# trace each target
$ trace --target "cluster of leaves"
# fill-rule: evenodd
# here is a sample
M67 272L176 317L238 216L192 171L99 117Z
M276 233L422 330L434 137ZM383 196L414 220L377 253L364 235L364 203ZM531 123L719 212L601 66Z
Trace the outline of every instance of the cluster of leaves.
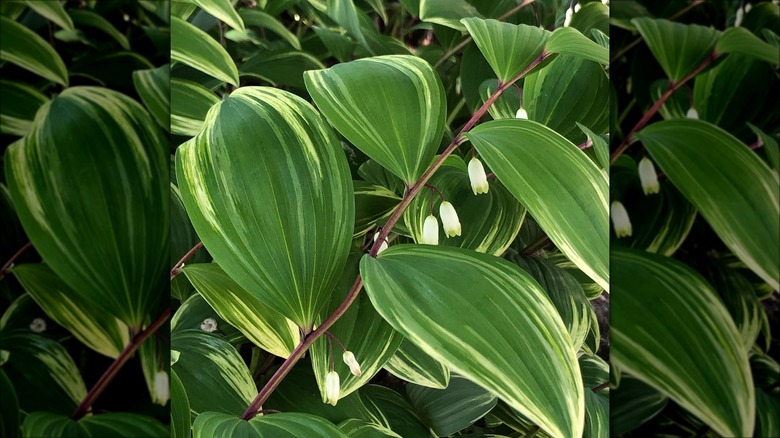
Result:
M173 3L171 23L172 241L172 435L210 437L243 433L247 436L447 436L457 434L572 436L608 436L608 363L599 355L599 327L590 301L608 289L608 133L610 88L605 66L608 61L608 7L600 2L583 2L575 11L570 1L460 0L312 0L260 1L195 0ZM439 245L425 245L428 220L445 199L454 206L461 226L461 235L449 237L437 229ZM488 193L476 195L468 164L477 155L490 173ZM342 346L358 359L362 373L354 373L340 360ZM331 372L340 376L335 390Z
M611 264L613 293L611 316L613 401L612 432L618 435L778 436L780 429L778 342L773 340L763 302L776 302L780 272L780 204L778 134L780 115L776 102L780 56L780 14L776 3L730 1L725 8L708 3L616 1L611 19L616 49L610 68L622 112L615 118L611 170L614 229Z
M158 337L147 338L164 320L167 298L166 257L168 253L168 213L166 144L167 114L167 89L155 80L167 70L169 49L167 2L85 1L3 1L0 5L0 100L0 129L4 146L0 257L10 261L18 250L25 252L1 272L3 314L0 323L0 385L3 413L0 432L3 437L108 436L168 437L167 383L168 351L167 330Z

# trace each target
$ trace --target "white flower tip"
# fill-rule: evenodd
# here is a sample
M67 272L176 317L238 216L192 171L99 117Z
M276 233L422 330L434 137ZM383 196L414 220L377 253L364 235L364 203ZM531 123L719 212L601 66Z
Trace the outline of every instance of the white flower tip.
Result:
M581 8L581 4L579 3L577 3L574 7L574 11L575 13L579 12Z
M423 234L421 243L425 244L434 245L438 245L439 233L438 226L438 222L435 216L429 215L425 220L423 226Z
M489 186L486 174L483 166L480 160L475 157L473 157L468 165L468 173L472 189L475 195L488 193Z
M326 377L326 392L327 402L335 407L339 399L340 389L340 382L338 374L334 371L330 371Z
M212 318L208 318L204 319L200 326L201 330L212 333L216 331L218 329L218 325L216 320Z
M154 387L156 399L156 403L157 403L163 406L167 403L170 397L170 391L169 378L168 374L164 371L160 369L155 376L154 383Z
M515 117L518 119L528 119L528 115L526 110L522 107L517 110Z
M350 372L355 376L359 377L362 373L360 366L356 359L354 355L351 351L345 351L343 354L343 359L350 369Z
M574 11L573 8L569 8L566 12L565 19L563 26L564 27L569 27L569 26L571 22Z
M388 245L386 240L384 240L380 245L379 250L378 248L377 254L379 254L388 248ZM375 232L373 239L375 243L380 233L379 232Z
M643 157L638 164L638 171L643 190L645 195L656 194L660 191L660 186L655 168L652 161L648 157Z
M611 205L611 217L615 232L618 238L626 237L632 235L632 227L628 213L623 204L618 201L613 201Z
M686 114L686 118L691 119L699 119L698 113L695 109L691 107L687 112Z
M461 225L456 211L451 203L447 201L443 201L440 206L440 215L445 233L447 237L460 236L461 234Z
M46 321L42 318L34 318L31 322L29 326L30 330L37 333L41 333L47 330L47 325Z

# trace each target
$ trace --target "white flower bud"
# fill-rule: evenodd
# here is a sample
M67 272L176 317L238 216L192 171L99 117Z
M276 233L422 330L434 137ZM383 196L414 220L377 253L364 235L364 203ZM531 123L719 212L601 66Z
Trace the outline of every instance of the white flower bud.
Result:
M528 115L526 110L522 107L520 107L516 113L515 117L518 119L528 119Z
M339 399L340 389L340 382L338 374L334 371L330 371L326 377L326 389L327 403L328 403L334 406L336 405Z
M386 240L384 240L380 245L379 250L378 248L377 254L379 254L388 248L388 245ZM380 233L379 232L375 232L373 239L375 243Z
M488 193L489 186L486 174L483 166L480 160L475 157L473 157L468 165L468 173L472 189L475 195L479 194Z
M746 12L745 8L741 6L737 9L736 13L736 17L734 25L734 27L739 27L741 24L743 20L744 14Z
M611 205L611 220L612 220L615 232L618 238L624 237L632 235L632 226L627 211L623 205L623 204L618 201L613 201Z
M42 318L36 318L34 319L33 319L29 326L30 330L37 333L41 333L45 331L46 331L47 327L46 321Z
M565 19L563 26L564 27L569 27L569 26L571 22L574 11L573 8L569 8L566 12Z
M438 222L434 215L430 215L424 220L423 230L423 234L422 239L420 243L432 245L438 245L439 232L438 227Z
M580 3L576 3L574 7L574 11L575 13L579 12L581 8L581 4Z
M691 119L699 119L698 112L692 107L687 111L686 116L686 118Z
M343 354L343 359L350 369L350 372L355 376L360 376L362 373L360 366L356 359L354 355L351 351L345 351Z
M447 237L460 236L461 234L461 225L455 209L451 203L447 201L443 201L440 205L440 215L445 233Z
M655 168L653 163L648 157L643 157L638 164L638 171L643 190L646 195L659 193L660 187Z
M200 326L201 330L212 333L216 331L218 329L218 325L216 320L212 318L208 318L204 319Z
M167 403L170 398L170 391L169 378L168 374L164 371L160 369L155 376L154 385L156 400L155 402L163 406Z

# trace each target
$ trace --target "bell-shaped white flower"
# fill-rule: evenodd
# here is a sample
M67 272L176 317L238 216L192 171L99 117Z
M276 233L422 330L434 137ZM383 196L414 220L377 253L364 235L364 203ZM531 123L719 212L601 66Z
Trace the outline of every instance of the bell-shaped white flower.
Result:
M632 235L632 227L628 213L622 203L618 201L613 201L611 205L611 212L610 216L614 227L615 232L618 238L624 237Z
M377 254L379 254L388 248L388 245L386 239L380 244L379 250L378 248ZM375 232L373 239L375 243L377 239L380 233L381 232Z
M354 355L351 351L345 351L343 354L343 359L344 361L350 369L350 372L355 376L360 376L362 373L360 366L356 359Z
M340 389L340 382L338 374L334 371L330 371L326 376L326 392L327 402L335 407L339 399Z
M217 321L213 318L208 318L204 319L200 326L201 330L212 333L216 331L218 329L218 325Z
M692 107L687 111L686 116L686 118L691 119L699 119L698 112Z
M473 156L468 165L468 173L472 189L475 195L479 194L488 193L489 186L486 174L483 166L480 160Z
M42 333L42 332L46 331L47 327L46 321L42 318L34 318L31 322L29 326L30 330L37 333Z
M648 157L643 157L638 164L638 171L643 190L646 195L659 193L660 187L655 168L653 163Z
M170 392L169 377L167 373L163 370L159 370L155 376L154 382L155 398L157 399L154 401L164 407L170 398Z
M515 117L518 119L528 119L528 115L526 110L522 107L520 107L516 113Z
M439 231L438 226L438 222L435 216L429 215L425 220L423 226L423 233L422 240L420 243L432 245L438 245Z
M461 225L456 211L451 203L447 201L443 201L440 205L440 209L439 210L443 228L447 237L460 236L461 234Z
M565 16L565 20L563 24L563 27L569 27L569 26L571 22L574 11L574 7L570 7L572 8L567 9Z

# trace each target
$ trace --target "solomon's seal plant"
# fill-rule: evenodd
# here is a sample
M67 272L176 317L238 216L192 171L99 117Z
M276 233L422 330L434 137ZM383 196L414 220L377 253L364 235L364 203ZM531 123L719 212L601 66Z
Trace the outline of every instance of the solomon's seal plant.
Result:
M172 292L177 304L172 323L172 426L177 436L220 437L240 429L250 436L350 436L362 433L409 437L447 436L464 433L535 434L563 437L608 434L608 364L599 355L599 327L590 301L608 290L609 203L606 174L610 87L605 69L608 59L608 6L592 1L567 15L571 1L414 1L294 0L253 2L202 1L174 2L172 24L172 128L174 143Z
M777 107L780 17L776 2L727 2L719 9L714 2L614 2L612 20L617 48L610 68L622 112L615 122L611 163L614 233L611 261L613 294L612 315L613 402L612 432L618 435L777 436L779 404L777 383L777 342L771 335L766 311L777 304L780 279L780 188L778 184L778 134L780 114Z

